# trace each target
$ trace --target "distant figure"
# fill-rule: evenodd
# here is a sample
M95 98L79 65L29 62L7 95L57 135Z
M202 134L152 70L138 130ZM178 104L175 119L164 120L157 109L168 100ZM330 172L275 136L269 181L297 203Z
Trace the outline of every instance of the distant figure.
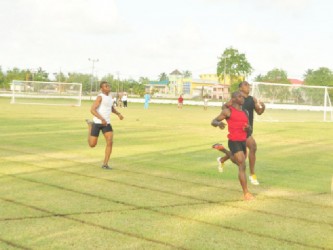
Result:
M127 95L125 92L122 97L123 107L126 108L127 106Z
M121 108L123 107L122 96L121 97L118 93L117 95L117 105L120 109Z
M101 91L94 102L91 107L91 113L94 117L93 116L93 121L86 119L88 127L88 143L90 147L94 148L97 144L100 132L101 130L106 140L105 157L101 168L109 170L112 168L108 164L112 152L113 138L113 130L112 126L110 122L110 116L111 112L117 115L120 120L123 120L124 118L113 106L113 100L111 96L109 96L110 90L110 86L107 81L103 81L100 85Z
M116 95L113 99L113 106L112 104L113 107L117 107L117 98Z
M178 99L178 108L181 109L182 109L183 105L183 100L184 100L181 94Z
M208 106L208 98L206 95L204 98L204 110L207 110Z
M150 94L148 93L147 92L144 96L144 109L148 109L150 100Z

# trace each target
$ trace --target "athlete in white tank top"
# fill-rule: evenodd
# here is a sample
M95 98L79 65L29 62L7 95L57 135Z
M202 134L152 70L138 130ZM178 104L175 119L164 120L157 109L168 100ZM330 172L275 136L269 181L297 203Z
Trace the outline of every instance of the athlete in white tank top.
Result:
M101 96L102 97L102 101L100 105L97 109L97 112L104 118L108 125L109 123L110 125L110 116L112 109L113 101L112 97L104 94L105 93L101 93L97 96ZM102 121L98 118L95 115L93 118L94 123L98 124L102 124Z
M102 168L110 170L112 168L108 164L112 152L113 142L113 129L110 123L110 118L111 112L118 116L121 121L125 118L113 107L113 97L109 96L110 90L110 85L106 81L102 81L100 85L101 91L92 105L90 111L93 116L93 122L87 120L88 130L88 143L90 147L94 148L97 144L100 131L103 133L106 143L104 159L103 163Z

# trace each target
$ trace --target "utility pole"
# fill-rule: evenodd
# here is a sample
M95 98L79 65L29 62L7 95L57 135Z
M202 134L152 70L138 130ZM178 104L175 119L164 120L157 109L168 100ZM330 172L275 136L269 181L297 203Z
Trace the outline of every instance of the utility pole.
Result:
M30 69L30 71L32 75L32 81L36 80L35 79L35 75L38 71L35 69Z
M61 66L59 69L58 82L61 82Z
M226 56L224 59L225 62L223 63L225 64L224 67L224 85L226 85Z
M98 85L98 81L95 81L95 90L97 93ZM95 74L98 75L98 71L96 70L95 69Z
M98 59L94 59L88 58L88 60L92 62L92 71L91 75L90 90L90 101L92 98L92 88L93 82L94 68L95 62L97 62L100 60Z
M120 72L119 71L115 72L117 73L117 84L118 82L117 87L118 85L117 90L117 94L119 94L119 76Z

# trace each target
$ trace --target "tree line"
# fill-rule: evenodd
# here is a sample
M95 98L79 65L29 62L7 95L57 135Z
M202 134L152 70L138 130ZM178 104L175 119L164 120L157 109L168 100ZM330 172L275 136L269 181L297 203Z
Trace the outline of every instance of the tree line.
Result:
M217 74L222 81L226 77L230 77L231 85L231 91L235 91L238 87L240 77L243 77L245 79L253 72L253 68L246 58L245 54L241 53L236 49L229 47L223 53L219 58L217 65ZM321 67L317 69L308 69L303 75L305 85L333 87L333 71L326 67ZM279 83L290 84L288 79L288 75L286 71L282 69L275 68L263 75L259 74L254 79L254 81L259 82Z
M145 85L149 83L150 79L147 77L141 77L137 80L131 79L120 79L111 74L108 74L99 79L99 78L90 74L86 74L74 72L69 73L65 74L63 72L53 73L55 83L56 82L81 83L82 87L83 94L87 95L91 92L98 92L100 88L99 85L100 81L106 81L110 84L111 88L111 92L126 92L130 94L142 96L145 94ZM4 72L0 65L0 89L6 90L10 90L10 85L13 80L32 81L41 81L50 82L49 73L44 70L40 67L34 70L28 69L22 69L16 68L10 69ZM158 76L158 80L161 81L168 80L168 74L163 72ZM192 73L187 70L182 72L184 77L191 77Z
M105 80L110 83L112 92L126 92L137 95L143 96L145 92L145 85L149 83L149 78L145 77L141 77L137 80L131 79L120 79L111 74L108 74L99 79L95 75L73 72L66 74L60 72L53 74L57 82L71 82L82 83L82 88L83 94L87 94L91 92L95 92L99 91L99 82ZM226 77L230 77L231 91L237 90L240 79L246 79L253 72L253 68L246 58L245 54L241 53L236 49L230 47L225 49L221 56L218 57L217 70L217 74L221 81ZM4 72L0 65L0 89L9 90L12 80L38 81L50 81L49 73L42 69L41 67L35 70L14 68ZM305 85L324 86L333 87L333 71L326 67L321 67L317 69L308 69L303 76ZM259 74L253 80L259 82L282 83L289 83L287 72L282 69L275 68L263 75ZM157 77L161 80L167 80L169 76L165 73L162 73ZM187 70L182 72L183 77L191 77L192 73Z
M83 94L88 94L92 91L93 92L98 92L100 88L98 83L103 80L110 82L112 92L127 92L131 94L143 96L145 92L145 84L149 84L149 79L146 77L140 77L138 81L131 79L117 79L113 74L108 74L99 79L95 76L88 74L73 72L66 74L61 72L57 73L54 73L54 78L56 82L78 83L82 83L82 90ZM0 66L0 89L6 90L10 90L10 85L13 80L32 81L43 81L47 82L51 81L48 73L44 70L41 67L35 70L23 69L16 68L10 69L4 72Z

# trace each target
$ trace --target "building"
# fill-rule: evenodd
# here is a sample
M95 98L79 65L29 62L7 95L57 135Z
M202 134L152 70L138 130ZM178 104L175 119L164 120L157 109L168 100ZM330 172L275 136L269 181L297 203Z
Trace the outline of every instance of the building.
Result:
M296 85L302 86L304 83L304 81L296 79L288 79L288 80L291 84Z
M183 75L180 71L176 69L177 70L172 71L169 75L169 84L170 94L177 96L183 94Z
M229 94L229 89L230 89L229 85L224 85L217 81L208 80L204 79L193 79L191 85L191 96L194 98L198 97L200 98L204 98L202 97L206 96L211 99L216 99L221 100L228 99L230 95Z
M163 95L164 94L169 94L169 80L165 80L163 81L149 81L149 83L145 85L145 91L153 94L156 93Z
M185 78L181 72L177 69L169 73L168 80L162 81L150 81L146 86L146 91L156 95L167 97L176 97L180 95L184 95L190 98L202 98L206 96L211 99L222 100L230 100L230 77L227 75L225 79L221 79L215 74L203 74L199 75L199 79ZM240 82L244 77L239 77Z

